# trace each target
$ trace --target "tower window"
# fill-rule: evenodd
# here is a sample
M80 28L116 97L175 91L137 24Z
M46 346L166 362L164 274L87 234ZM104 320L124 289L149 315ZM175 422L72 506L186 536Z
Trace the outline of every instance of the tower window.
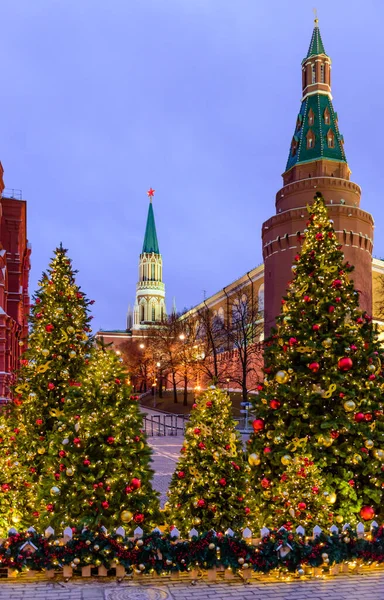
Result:
M326 108L323 113L324 119L325 124L329 125L330 123L330 114L328 108Z
M310 125L310 126L314 124L314 114L312 108L309 110L308 117L308 125Z
M144 321L145 317L144 312L144 305L141 305L140 308L140 321Z
M152 321L155 321L155 306L156 305L152 304Z
M312 130L309 130L306 137L307 137L307 149L310 149L314 147L315 143L315 138L314 134Z
M324 64L321 64L320 69L320 82L323 83L325 82L325 68Z
M311 70L311 76L312 84L316 83L316 69L315 65L312 65Z
M155 265L153 262L151 265L151 279L154 280L155 280Z

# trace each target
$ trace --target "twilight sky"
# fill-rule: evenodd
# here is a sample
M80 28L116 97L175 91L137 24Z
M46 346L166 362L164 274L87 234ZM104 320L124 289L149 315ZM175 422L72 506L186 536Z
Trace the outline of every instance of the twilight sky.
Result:
M160 248L163 258L168 308L175 295L178 311L202 301L204 289L209 296L261 262L260 224L274 213L274 197L279 188L300 103L301 61L308 50L313 24L312 0L108 0L1 0L1 125L0 154L7 188L21 188L28 203L28 236L32 246L31 293L60 240L70 250L84 293L96 300L94 328L124 328L128 303L134 303L138 258L141 249L148 206L146 191L151 185L156 191L154 206ZM325 50L333 60L333 97L352 177L363 189L361 208L373 213L376 222L374 255L384 257L383 153L384 46L382 42L384 0L316 0Z

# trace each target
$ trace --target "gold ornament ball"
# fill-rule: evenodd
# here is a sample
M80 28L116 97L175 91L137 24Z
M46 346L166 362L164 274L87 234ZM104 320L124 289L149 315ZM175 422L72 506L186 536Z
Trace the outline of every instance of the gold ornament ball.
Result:
M64 369L61 373L63 377L68 377L69 375L69 374L68 370Z
M281 436L279 435L275 437L273 441L274 441L274 444L279 444L283 441Z
M276 382L280 384L283 384L287 382L289 378L288 374L287 372L283 370L280 370L276 373L275 378Z
M143 571L145 570L145 565L144 564L140 564L139 567L140 570Z
M328 554L326 553L322 553L322 555L321 555L323 560L329 559L328 558Z
M49 355L50 351L48 349L44 349L41 351L44 357L47 357Z
M46 450L44 447L39 447L41 448L38 448L37 452L39 452L37 453L41 455L43 454L47 451Z
M100 547L98 546L100 545L95 544L97 545L94 545L93 549L96 551L98 551Z
M78 558L74 558L73 561L75 565L78 565L80 563L80 559Z
M64 310L64 308L62 307L58 307L56 310L57 313L62 313Z
M286 466L287 465L291 463L292 457L289 455L285 455L281 457L281 460L282 464Z
M263 493L263 497L266 499L270 499L271 497L271 492L268 490L264 490Z
M136 543L137 546L139 547L143 546L144 543L142 539L138 539Z
M266 436L268 439L272 439L274 435L274 431L270 430L268 432L267 430Z
M12 523L17 524L20 522L20 517L17 515L13 515L11 519L12 521Z
M367 449L372 449L374 446L374 442L372 440L368 439L366 440L365 440L364 444Z
M352 462L355 464L357 464L361 462L362 460L362 458L360 454L354 454L352 458Z
M305 573L303 569L301 568L299 568L297 572L300 577L304 576Z
M369 365L368 366L368 370L370 373L374 373L376 369L375 365L371 364Z
M19 346L23 346L24 345L24 341L21 340L18 342Z
M324 436L323 439L323 445L326 447L330 447L333 443L334 440L333 439L331 436Z
M72 477L74 474L74 470L71 468L67 468L66 471L66 475L70 477Z
M249 455L248 459L248 463L252 466L256 466L260 464L261 460L259 455L255 453L253 453Z
M336 501L337 497L335 492L330 492L325 498L327 503L330 504L334 504Z
M214 543L210 543L209 546L209 548L210 550L214 550L216 547Z
M213 454L213 457L215 461L218 461L220 457L219 453L216 450Z
M127 510L125 510L121 512L120 517L123 523L127 523L131 521L133 518L133 513Z
M329 348L331 347L333 342L331 338L327 338L322 342L322 346L325 348Z
M340 524L341 523L345 520L344 519L342 515L337 515L335 518L336 522Z
M245 561L244 558L240 557L238 560L238 563L241 565L243 565Z
M59 496L61 492L61 490L57 487L55 486L51 488L50 491L51 496Z
M380 449L376 449L374 452L374 457L381 461L384 461L384 450Z
M71 326L70 325L67 329L67 331L69 334L73 334L75 331L75 329Z
M343 405L345 410L348 412L351 412L355 410L356 406L355 402L352 400L346 400Z
M91 541L90 540L86 540L85 543L88 547L91 543Z
M76 353L74 350L71 350L69 353L69 357L71 358L75 358L77 354Z
M194 520L194 524L197 525L199 525L201 523L201 519L198 517L197 516Z

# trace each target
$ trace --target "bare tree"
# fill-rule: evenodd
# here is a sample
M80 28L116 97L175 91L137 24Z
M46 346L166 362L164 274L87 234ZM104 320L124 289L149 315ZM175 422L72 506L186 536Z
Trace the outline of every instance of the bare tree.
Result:
M247 401L249 387L251 376L255 380L262 365L262 354L261 350L260 337L263 331L263 324L259 310L257 297L254 298L253 287L247 289L248 295L244 292L243 288L239 288L231 295L232 305L232 314L227 316L226 321L222 324L222 328L227 340L228 348L235 350L240 368L236 368L236 365L229 366L230 371L228 372L227 376L241 387L243 401Z
M197 312L195 325L196 331L196 341L200 351L198 364L200 372L204 374L214 385L218 385L224 381L224 369L223 364L219 359L220 354L225 348L226 340L226 336L221 318L211 310L208 306L205 305Z
M375 300L373 308L374 316L380 320L384 320L384 275L379 275L376 281L375 280L376 285L374 287L375 291L374 296Z
M125 341L119 348L120 352L129 374L135 391L146 392L151 379L151 375L154 370L153 363L154 359L152 350L150 345L148 342L150 338L143 338L139 340L134 339Z

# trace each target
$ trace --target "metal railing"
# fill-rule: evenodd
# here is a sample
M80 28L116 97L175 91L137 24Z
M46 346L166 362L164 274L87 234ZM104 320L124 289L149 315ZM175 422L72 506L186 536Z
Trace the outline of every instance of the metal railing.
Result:
M156 415L148 415L144 417L144 428L145 432L149 437L162 436L176 436L183 437L185 432L185 425L189 418L189 415L169 414L160 414Z

